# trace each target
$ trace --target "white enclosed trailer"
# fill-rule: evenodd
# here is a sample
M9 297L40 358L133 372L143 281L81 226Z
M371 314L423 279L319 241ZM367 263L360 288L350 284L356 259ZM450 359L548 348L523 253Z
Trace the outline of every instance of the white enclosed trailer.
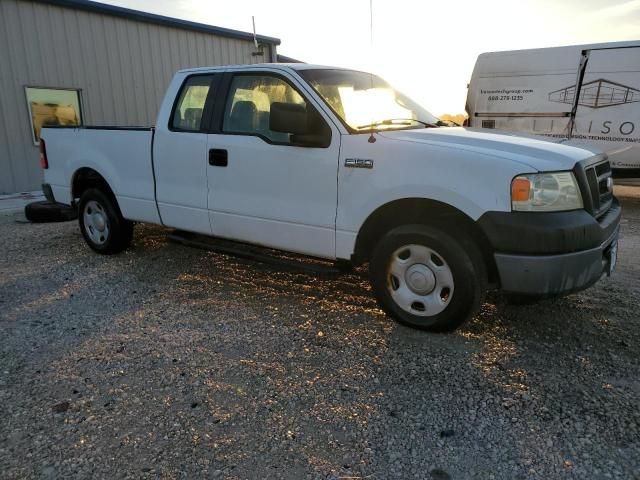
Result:
M485 53L478 57L469 86L466 108L470 126L528 133L589 143L607 153L615 174L637 176L640 172L640 41L610 43Z

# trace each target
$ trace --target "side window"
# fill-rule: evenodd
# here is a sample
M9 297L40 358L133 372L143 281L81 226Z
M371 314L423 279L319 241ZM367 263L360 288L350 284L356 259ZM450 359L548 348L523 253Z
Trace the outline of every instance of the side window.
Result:
M201 123L206 100L212 83L213 75L198 75L189 77L183 84L179 97L175 106L171 126L175 130L197 132L201 130Z
M289 133L278 132L270 129L270 118L271 106L276 103L280 104L280 108L289 106L299 111L307 111L307 104L303 97L286 81L277 77L266 75L236 75L232 80L224 113L222 131L226 133L241 133L259 135L274 143L291 144Z

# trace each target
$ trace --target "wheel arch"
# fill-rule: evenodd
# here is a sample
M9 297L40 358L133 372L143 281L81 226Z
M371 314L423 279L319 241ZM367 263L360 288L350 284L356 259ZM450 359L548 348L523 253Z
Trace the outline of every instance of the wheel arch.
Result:
M498 276L492 249L490 242L482 230L472 218L458 208L437 200L422 198L405 198L391 201L377 208L365 220L357 234L352 261L356 265L368 261L376 245L385 234L396 227L411 224L423 224L445 229L450 234L455 237L473 241L482 255L491 284L498 280Z
M89 167L81 167L74 172L71 181L71 195L73 203L80 198L85 191L90 188L96 188L102 191L114 202L114 206L120 214L122 214L115 193L106 179L102 174L93 168Z
M87 167L81 167L73 173L71 181L71 195L73 200L80 198L83 193L89 188L99 188L114 197L115 195L108 182L102 174L93 168Z

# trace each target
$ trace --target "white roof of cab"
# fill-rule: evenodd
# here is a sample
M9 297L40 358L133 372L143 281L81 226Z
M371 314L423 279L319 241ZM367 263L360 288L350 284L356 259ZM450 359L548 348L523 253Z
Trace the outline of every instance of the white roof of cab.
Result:
M340 67L321 65L302 63L259 63L257 64L243 64L190 68L179 70L179 73L188 73L214 71L221 71L230 69L235 70L248 69L266 67L284 70L305 70L320 69L343 70L351 70L346 68Z

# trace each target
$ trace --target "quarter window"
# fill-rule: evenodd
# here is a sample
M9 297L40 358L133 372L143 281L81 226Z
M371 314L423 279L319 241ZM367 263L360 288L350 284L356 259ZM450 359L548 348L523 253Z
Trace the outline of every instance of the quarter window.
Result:
M201 131L201 126L203 114L207 97L209 93L213 77L212 75L199 75L189 77L184 83L173 114L172 123L172 129L183 131L197 132Z
M265 138L274 143L290 144L290 134L270 130L270 110L273 103L284 103L298 105L307 109L306 101L289 83L277 77L264 75L237 75L232 80L225 109L222 130L226 133L239 133L257 135Z

